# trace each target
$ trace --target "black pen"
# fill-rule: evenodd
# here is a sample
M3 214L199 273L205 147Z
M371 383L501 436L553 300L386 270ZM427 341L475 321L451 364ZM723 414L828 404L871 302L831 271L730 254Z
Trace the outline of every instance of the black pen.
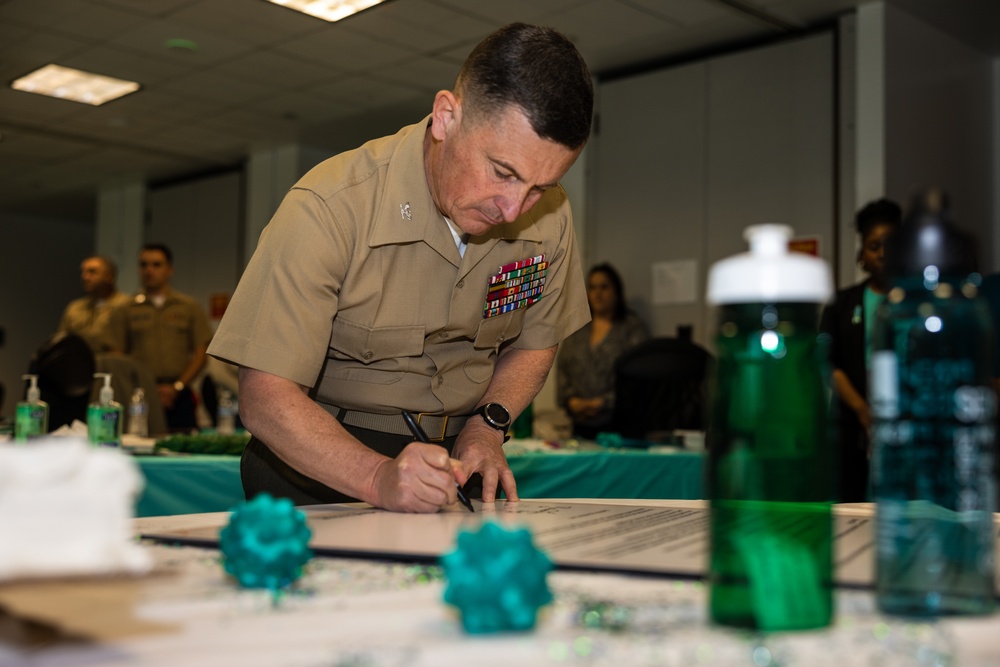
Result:
M429 438L419 424L408 411L404 409L402 415L408 427L411 431L415 439L423 443L430 443ZM468 498L465 494L460 484L456 481L457 494L460 502L471 512L475 511L473 506Z

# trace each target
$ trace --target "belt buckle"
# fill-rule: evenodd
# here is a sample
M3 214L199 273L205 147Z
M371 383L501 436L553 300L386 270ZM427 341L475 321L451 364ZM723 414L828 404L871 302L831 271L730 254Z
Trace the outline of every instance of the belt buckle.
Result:
M428 434L428 441L438 443L443 442L446 436L447 428L449 417L448 415L444 415L439 437L432 437ZM422 426L421 421L422 417L426 415L430 417L436 416L428 413L417 413L416 418L417 424Z

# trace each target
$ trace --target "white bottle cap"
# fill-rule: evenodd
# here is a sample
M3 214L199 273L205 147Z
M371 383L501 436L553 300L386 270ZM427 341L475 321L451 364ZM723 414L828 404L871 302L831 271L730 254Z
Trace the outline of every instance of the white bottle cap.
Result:
M830 270L825 260L802 253L788 252L788 240L794 235L791 226L777 224L764 224L747 227L743 234L750 246L750 251L718 261L712 267L708 278L707 301L716 305L746 303L788 302L825 303L833 294L833 284Z

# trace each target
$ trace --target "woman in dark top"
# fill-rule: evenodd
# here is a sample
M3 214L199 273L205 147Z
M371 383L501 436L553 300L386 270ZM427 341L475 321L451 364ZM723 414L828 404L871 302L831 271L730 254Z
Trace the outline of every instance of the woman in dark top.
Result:
M884 198L865 205L856 215L856 227L861 239L861 247L858 252L858 264L870 277L858 284L837 292L834 302L824 310L820 329L831 337L832 382L836 408L840 465L839 502L868 501L871 416L867 399L868 366L871 334L875 311L884 298L888 288L884 267L884 246L888 237L901 223L901 210L898 204Z
M588 272L587 289L592 321L561 343L557 364L557 403L569 413L572 420L574 436L591 439L610 426L614 402L614 363L622 353L648 338L648 332L644 323L627 309L621 277L610 264L599 264Z

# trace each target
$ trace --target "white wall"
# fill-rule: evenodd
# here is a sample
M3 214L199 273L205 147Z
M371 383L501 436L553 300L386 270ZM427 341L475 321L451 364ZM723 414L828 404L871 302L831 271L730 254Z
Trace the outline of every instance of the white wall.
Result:
M148 218L144 235L144 242L163 242L174 252L174 268L173 287L196 298L208 314L210 296L218 293L232 295L242 270L240 240L242 232L242 198L241 174L236 171L152 190L147 193ZM136 289L138 285L121 285L123 289Z
M908 201L916 187L934 184L943 187L951 196L956 220L961 227L975 234L980 242L980 267L997 269L997 260L992 251L996 240L994 202L994 154L993 59L890 4L885 6L885 189L887 196L901 202Z
M82 295L80 280L80 262L93 251L94 228L93 223L0 214L0 307L0 328L4 328L6 341L0 348L0 380L6 388L6 396L0 410L0 415L13 418L15 403L23 397L21 375L27 372L31 356L46 339L55 333L63 310L69 301Z
M834 54L832 33L824 33L606 83L598 88L599 132L592 140L588 174L587 266L607 260L621 272L630 304L647 322L654 335L674 335L678 325L693 324L695 341L708 345L714 325L712 312L704 303L707 272L714 261L747 249L742 233L747 225L769 222L792 224L797 236L817 239L820 255L829 260L833 256L834 168ZM694 287L691 300L667 304L654 303L654 273L664 262L695 261Z

